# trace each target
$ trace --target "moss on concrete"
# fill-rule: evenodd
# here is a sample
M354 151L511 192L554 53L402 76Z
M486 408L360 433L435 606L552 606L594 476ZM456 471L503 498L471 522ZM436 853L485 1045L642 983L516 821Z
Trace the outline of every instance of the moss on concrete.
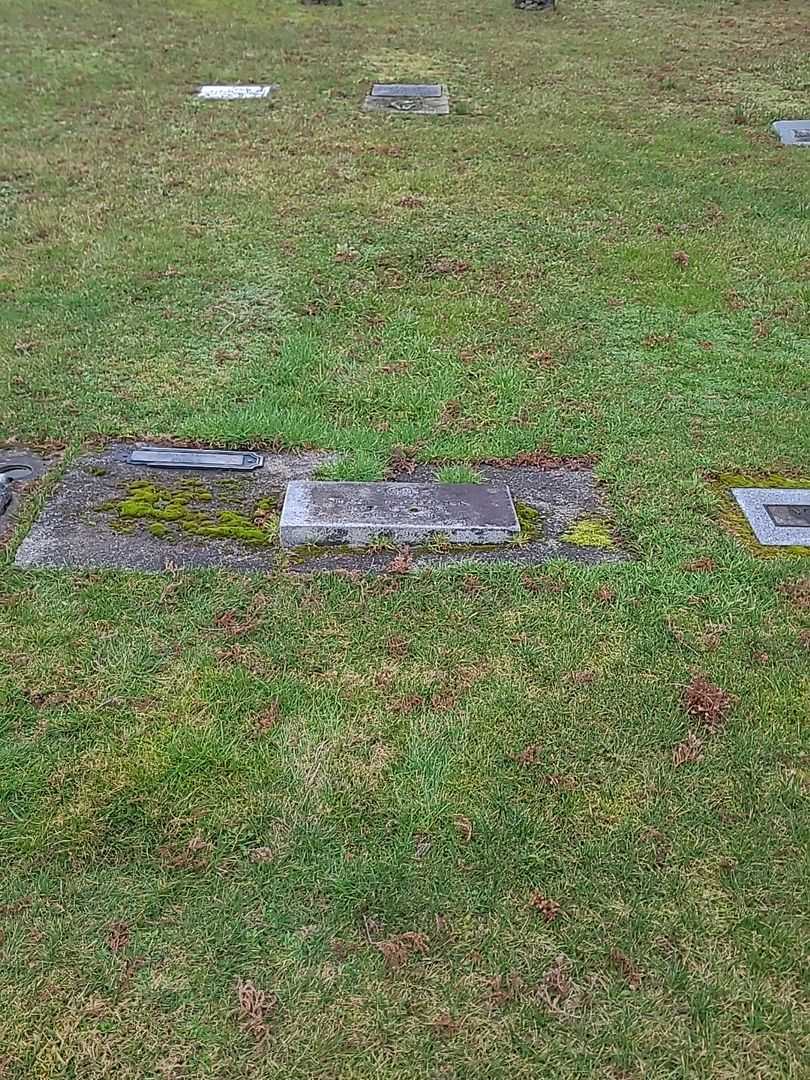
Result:
M582 547L605 549L614 548L616 544L610 525L604 519L592 517L585 517L574 523L563 535L561 539L565 542Z
M215 497L198 479L183 480L177 487L157 484L148 480L138 480L128 485L126 496L118 501L110 500L98 509L116 515L110 525L114 530L130 532L138 522L148 523L147 530L151 535L161 539L173 537L179 533L203 539L231 539L253 546L261 546L271 543L277 535L277 518L272 500L264 498L258 501L249 514L230 509L213 512L209 509L200 509L198 504L211 502Z

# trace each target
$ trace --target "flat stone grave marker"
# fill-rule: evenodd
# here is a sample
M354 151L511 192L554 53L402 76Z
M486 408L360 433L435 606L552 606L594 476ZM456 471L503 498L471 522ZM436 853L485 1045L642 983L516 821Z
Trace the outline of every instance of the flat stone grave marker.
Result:
M448 115L450 110L448 88L442 84L432 84L374 83L364 102L363 109L370 112L387 111L398 113L422 115Z
M810 118L800 120L787 120L777 121L772 124L772 128L779 137L783 145L794 145L810 147Z
M449 544L467 545L504 543L519 536L520 526L509 488L503 484L445 484L390 482L376 483L317 481L295 481L288 485L281 516L280 535L282 547L331 546L366 547L382 536L399 545L426 544L440 537Z
M279 88L275 85L218 85L206 84L198 87L195 96L200 99L213 100L261 99L270 97L273 92Z
M764 488L732 488L731 492L750 525L758 542L764 546L810 546L810 489Z
M260 468L264 461L263 455L255 452L199 450L188 448L153 447L134 448L129 457L129 463L166 468L207 469L250 471Z

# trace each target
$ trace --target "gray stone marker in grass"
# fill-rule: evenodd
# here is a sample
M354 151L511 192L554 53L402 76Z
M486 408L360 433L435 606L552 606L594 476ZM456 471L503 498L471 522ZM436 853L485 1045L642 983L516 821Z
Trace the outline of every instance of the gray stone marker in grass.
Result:
M771 127L779 137L783 145L796 145L810 148L810 118L801 120L783 120L774 122Z
M503 484L441 484L396 482L378 483L317 481L299 480L288 485L280 522L280 540L283 547L328 546L366 547L383 536L396 544L427 544L440 537L446 544L467 545L504 543L519 536L520 526L509 488Z
M207 100L228 100L265 99L270 97L279 87L275 85L240 85L236 84L220 85L206 84L198 87L194 93L197 98Z
M810 546L810 489L762 488L732 488L731 492L747 519L759 543L765 546Z
M547 11L556 9L556 0L513 0L513 6L518 9L526 11Z
M390 112L408 115L448 115L450 110L448 88L442 84L394 84L374 83L362 106L366 112Z

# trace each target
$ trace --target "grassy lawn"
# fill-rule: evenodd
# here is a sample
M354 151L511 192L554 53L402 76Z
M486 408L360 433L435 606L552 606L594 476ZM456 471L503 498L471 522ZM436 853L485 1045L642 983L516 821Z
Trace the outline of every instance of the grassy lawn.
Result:
M807 0L562 0L557 17L520 15L506 1L370 0L319 9L287 0L139 0L135 3L4 0L0 123L0 439L65 448L65 463L98 438L160 435L234 446L342 449L341 476L381 477L394 451L460 464L537 449L598 456L597 472L636 561L618 567L460 570L369 578L15 571L11 558L45 493L30 502L0 566L0 1078L27 1080L298 1078L778 1078L807 1076L807 743L810 569L804 556L758 557L720 526L723 503L709 477L735 471L807 477L810 272L810 152L779 148L769 121L809 115ZM365 116L358 106L369 80L448 82L454 111L448 119ZM195 82L279 82L276 102L199 103L188 95Z

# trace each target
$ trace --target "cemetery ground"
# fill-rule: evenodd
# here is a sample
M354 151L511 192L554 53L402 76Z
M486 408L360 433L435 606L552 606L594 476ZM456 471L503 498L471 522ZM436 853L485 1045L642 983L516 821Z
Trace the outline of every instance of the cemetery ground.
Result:
M64 455L23 507L0 568L0 1075L5 1078L468 1077L800 1077L807 1059L807 694L810 576L806 555L751 551L715 478L728 474L806 479L810 154L778 145L770 121L808 113L806 2L562 0L557 16L519 14L506 0L301 6L290 0L178 0L174 5L5 1L2 86L0 435ZM373 576L18 570L12 555L68 463L89 447L117 438L170 439L190 445L341 450L330 476L380 479L392 461L471 463L528 453L594 457L614 528L633 558L618 565L490 566ZM389 117L360 110L372 80L447 83L450 117ZM196 82L279 83L270 100L201 103L190 96Z

